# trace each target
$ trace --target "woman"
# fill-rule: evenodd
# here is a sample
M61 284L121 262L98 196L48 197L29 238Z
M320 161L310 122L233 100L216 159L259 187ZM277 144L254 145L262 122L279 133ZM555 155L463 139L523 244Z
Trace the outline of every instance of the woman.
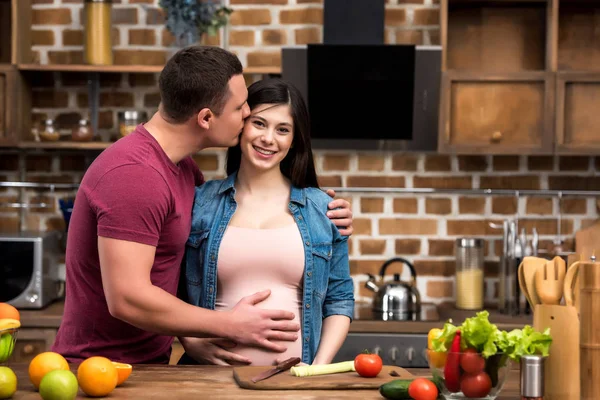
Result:
M311 148L307 108L298 90L290 84L278 79L267 79L255 83L248 88L248 104L252 112L245 123L238 145L227 150L227 179L207 182L196 190L191 232L186 253L185 276L188 302L202 307L226 311L247 294L266 289L271 289L271 295L259 305L266 309L277 308L294 312L301 327L297 341L279 343L288 349L281 353L238 345L232 348L214 340L187 338L182 339L187 355L199 361L219 364L248 363L255 365L271 365L291 357L301 357L303 364L330 364L346 337L354 310L353 282L349 274L347 237L342 236L326 214L330 197L319 189Z

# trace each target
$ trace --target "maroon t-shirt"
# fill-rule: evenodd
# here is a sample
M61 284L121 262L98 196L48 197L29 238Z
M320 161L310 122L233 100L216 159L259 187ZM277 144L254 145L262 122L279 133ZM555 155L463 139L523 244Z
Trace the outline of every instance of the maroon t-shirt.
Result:
M71 362L79 362L88 357L102 355L114 361L133 363L168 363L173 337L160 335L142 330L110 315L102 284L97 242L99 236L141 243L157 247L151 274L151 283L176 296L180 272L180 265L191 226L191 217L195 185L203 184L203 177L194 161L189 157L175 165L167 156L157 142L141 124L134 132L118 141L100 154L86 172L77 194L69 226L66 255L66 292L64 315L52 350L63 355Z

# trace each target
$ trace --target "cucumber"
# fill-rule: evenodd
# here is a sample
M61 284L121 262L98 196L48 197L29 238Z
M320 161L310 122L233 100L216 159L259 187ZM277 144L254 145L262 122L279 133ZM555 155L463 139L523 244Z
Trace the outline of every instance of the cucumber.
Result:
M409 386L413 380L405 379L397 379L384 384L380 386L379 391L382 396L387 399L392 400L407 400L411 399L408 393Z

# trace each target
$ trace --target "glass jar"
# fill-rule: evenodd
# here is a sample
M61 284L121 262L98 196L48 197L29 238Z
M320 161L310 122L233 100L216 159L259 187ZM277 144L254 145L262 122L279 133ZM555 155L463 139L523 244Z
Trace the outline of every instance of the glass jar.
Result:
M119 128L119 137L123 137L134 131L139 124L146 122L147 118L147 112L142 111L129 110L131 111L118 112Z
M46 119L45 121L45 125L44 127L39 134L40 139L43 141L58 141L60 137L58 130L56 129L54 125L54 121L51 119Z
M72 140L78 142L87 142L93 140L94 134L91 127L86 119L80 119L78 126L74 127L72 134Z
M483 267L484 263L483 240L475 238L460 238L456 240L455 250L456 258L456 307L460 309L471 310L479 310L483 308L484 304L484 274Z
M112 0L85 0L83 18L85 34L85 47L84 56L86 64L97 65L113 65L111 16Z

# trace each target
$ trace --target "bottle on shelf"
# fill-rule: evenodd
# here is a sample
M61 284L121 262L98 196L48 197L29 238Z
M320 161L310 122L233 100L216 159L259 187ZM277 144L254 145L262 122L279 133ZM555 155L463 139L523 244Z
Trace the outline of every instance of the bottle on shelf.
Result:
M51 119L46 119L45 121L45 125L44 127L39 134L39 136L42 141L48 141L46 142L54 141L58 141L60 137L58 130L56 129L54 125L54 121Z
M94 137L94 133L91 127L86 119L81 119L76 127L73 128L72 135L72 140L76 142L87 142L92 141Z

